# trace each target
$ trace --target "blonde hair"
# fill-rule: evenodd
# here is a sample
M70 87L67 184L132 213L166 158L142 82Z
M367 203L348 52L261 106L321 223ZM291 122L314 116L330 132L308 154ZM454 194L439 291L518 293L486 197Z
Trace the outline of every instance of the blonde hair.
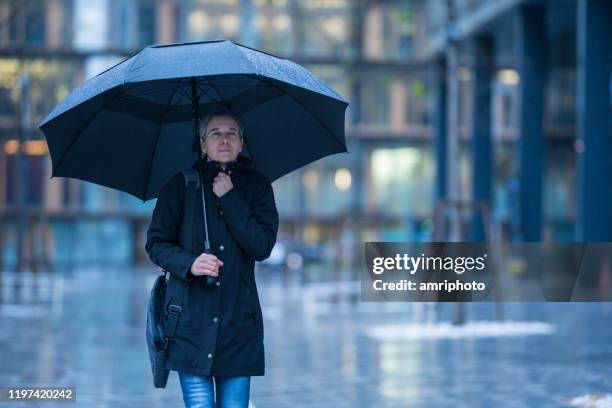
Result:
M231 118L237 123L239 135L241 140L243 139L243 127L236 116L232 113L228 111L222 111L218 112L211 113L207 115L202 119L200 121L199 127L199 131L200 141L204 141L208 128L209 123L213 118L218 117L226 116Z

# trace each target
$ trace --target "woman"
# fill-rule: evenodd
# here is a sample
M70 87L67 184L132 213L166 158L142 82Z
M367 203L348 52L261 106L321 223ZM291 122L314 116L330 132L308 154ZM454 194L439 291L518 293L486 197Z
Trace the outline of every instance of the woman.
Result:
M169 344L166 369L178 371L186 407L248 407L251 376L264 375L263 320L254 275L254 263L268 258L276 240L279 220L272 187L269 181L254 169L250 160L240 154L244 145L242 130L237 120L228 113L211 115L202 121L200 127L201 148L204 155L203 184L206 201L207 222L212 254L204 253L204 228L201 199L196 199L193 221L184 220L186 184L182 173L175 175L163 187L158 198L147 235L146 251L153 262L170 273L169 289L172 281L185 287L183 306L174 338ZM192 248L187 248L183 237L186 231L192 234ZM202 176L200 159L193 166ZM207 277L216 277L216 284L206 284Z

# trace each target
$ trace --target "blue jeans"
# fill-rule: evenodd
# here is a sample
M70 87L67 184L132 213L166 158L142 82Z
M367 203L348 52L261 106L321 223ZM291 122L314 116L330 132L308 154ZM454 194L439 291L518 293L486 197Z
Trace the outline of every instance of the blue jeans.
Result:
M186 408L247 408L249 404L250 382L250 376L228 377L222 377L200 376L188 373L179 372L179 378L183 394L183 398ZM213 389L213 377L214 379L214 392Z

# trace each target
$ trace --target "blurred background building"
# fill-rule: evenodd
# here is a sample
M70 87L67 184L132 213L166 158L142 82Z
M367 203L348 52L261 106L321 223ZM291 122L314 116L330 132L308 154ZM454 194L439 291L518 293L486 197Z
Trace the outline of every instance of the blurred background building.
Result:
M612 241L610 143L612 0L0 0L0 362L0 383L9 386L77 386L79 406L178 406L182 403L179 382L171 379L168 390L152 389L144 338L147 297L157 272L144 253L145 236L154 203L74 179L50 178L51 166L44 137L35 127L76 86L148 45L225 38L294 60L317 73L350 103L346 121L348 154L338 154L318 161L273 183L281 220L278 243L269 260L257 264L258 288L266 322L266 377L254 377L251 401L257 407L488 406L611 406L612 307L610 302L465 303L361 302L359 274L364 241ZM611 293L612 271L609 261L599 269L599 293ZM509 257L504 272L518 277L521 265ZM543 269L554 283L567 278L555 268ZM544 274L529 281L536 290Z
M75 86L152 43L192 42L223 37L291 59L319 75L350 102L347 118L348 153L325 158L273 183L282 223L278 241L305 259L340 259L352 264L364 241L416 241L433 239L436 204L456 200L487 203L496 229L504 240L610 241L611 186L608 159L610 152L610 48L612 8L607 0L183 0L0 0L0 269L38 269L92 262L128 264L146 262L144 239L154 201L144 203L128 195L74 179L50 178L51 165L42 133L34 128ZM475 215L465 214L459 220L470 232L454 238L487 240L483 224Z

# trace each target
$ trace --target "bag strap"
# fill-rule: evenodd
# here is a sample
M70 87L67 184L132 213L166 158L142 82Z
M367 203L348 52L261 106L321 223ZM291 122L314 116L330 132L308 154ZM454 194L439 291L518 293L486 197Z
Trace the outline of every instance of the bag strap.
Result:
M198 173L193 169L187 169L182 171L187 189L184 205L184 218L187 222L186 225L193 227L196 199L196 192L199 190L200 180ZM183 305L188 303L189 283L184 281L184 291L182 299L176 299L177 301L168 305L168 317L164 326L165 344L167 346L168 341L174 338L179 319L183 309ZM184 237L184 241L187 248L192 248L193 236L193 230L187 227L186 232Z
M194 183L195 185L194 189L198 189L199 188L200 178L198 172L194 169L184 169L186 170L182 170L183 177L184 177L186 187L189 187L189 183Z

